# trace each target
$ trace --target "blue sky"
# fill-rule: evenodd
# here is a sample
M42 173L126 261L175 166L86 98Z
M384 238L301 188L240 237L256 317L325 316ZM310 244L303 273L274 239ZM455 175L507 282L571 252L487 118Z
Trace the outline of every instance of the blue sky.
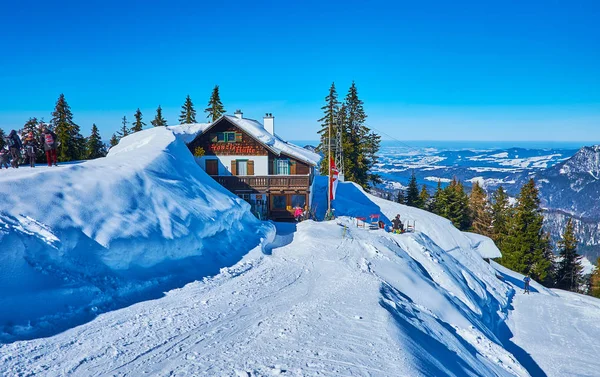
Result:
M201 118L214 84L221 87L221 97L229 113L240 107L248 117L259 118L267 111L276 115L276 132L288 139L312 139L316 132L325 95L334 80L342 97L354 79L365 104L369 125L401 140L511 140L600 141L600 1L389 1L317 1L190 2L172 1L7 2L0 15L0 127L6 129L19 128L32 115L48 120L59 93L64 93L85 135L95 121L106 139L118 128L123 114L130 119L139 106L148 125L160 103L170 124L174 124L187 93L192 97Z

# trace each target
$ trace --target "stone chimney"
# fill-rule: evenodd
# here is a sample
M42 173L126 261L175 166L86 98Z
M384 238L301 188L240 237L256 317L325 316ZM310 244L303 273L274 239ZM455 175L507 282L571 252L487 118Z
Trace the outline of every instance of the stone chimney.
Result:
M236 110L234 114L236 118L241 119L243 119L243 115L242 111L238 109L239 110Z
M276 135L274 133L274 118L272 114L270 113L266 113L263 119L264 129L272 135Z

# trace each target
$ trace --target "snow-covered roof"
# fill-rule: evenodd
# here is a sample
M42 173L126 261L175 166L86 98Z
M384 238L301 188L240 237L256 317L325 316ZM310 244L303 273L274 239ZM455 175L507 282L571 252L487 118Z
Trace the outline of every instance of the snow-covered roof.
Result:
M310 165L315 166L319 164L321 156L309 150L288 142L279 137L268 132L261 123L253 119L241 118L241 119L234 116L224 115L213 123L205 124L187 124L168 127L186 143L192 142L198 135L206 132L221 121L225 119L239 128L255 139L276 155L283 154L297 159Z
M187 144L193 141L197 136L197 135L201 133L211 125L211 123L195 123L191 124L182 124L174 126L168 126L167 129L171 130L175 135L177 137L181 140Z

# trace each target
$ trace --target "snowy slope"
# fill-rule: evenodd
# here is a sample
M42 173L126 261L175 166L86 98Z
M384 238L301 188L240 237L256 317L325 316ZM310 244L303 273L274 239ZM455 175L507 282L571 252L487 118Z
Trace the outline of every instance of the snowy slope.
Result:
M522 275L506 269L498 265L494 265L513 287L516 291L512 304L514 308L507 323L513 336L510 340L530 354L529 364L535 366L529 369L538 372L534 375L553 377L573 376L584 377L599 376L600 362L598 358L600 351L600 325L600 300L595 298L565 291L545 288L534 282L532 286L532 294L523 294Z
M80 321L89 318L97 312L124 305L146 296L155 297L164 289L179 286L238 261L250 245L256 245L270 232L269 227L259 222L250 214L248 204L225 190L199 168L183 142L167 129L155 128L128 136L110 151L108 157L82 163L2 171L0 175L0 186L5 194L0 204L0 261L4 269L0 279L0 340L16 339L50 331L75 317Z
M349 216L327 223L304 222L294 229L294 225L279 225L278 236L267 249L255 248L233 267L224 269L219 275L170 292L166 297L100 315L93 321L47 339L17 342L2 346L0 364L6 373L15 374L36 371L48 376L71 375L109 375L132 376L146 373L152 375L286 375L467 376L528 376L516 357L503 348L503 330L512 289L497 278L493 269L483 261L476 248L482 245L457 230L446 220L422 211L373 198L352 184L342 184L336 206L339 211L354 209L369 213L379 208L388 218L397 212L417 222L418 233L398 235L358 228Z
M350 228L346 231L334 222L324 223L304 222L294 231L282 226L272 255L264 255L257 249L235 266L210 279L171 292L162 300L140 303L122 310L101 315L93 322L48 339L13 343L2 348L2 363L7 373L42 372L45 376L72 375L117 375L121 376L154 375L243 375L262 376L278 374L297 376L329 375L420 376L527 376L526 372L510 354L503 349L495 333L502 318L502 303L495 299L506 293L501 282L490 279L491 286L466 270L456 259L435 247L421 234L393 236L380 231Z
M49 337L0 345L0 375L89 376L273 376L519 376L568 375L593 376L598 366L587 358L599 351L593 340L597 333L598 301L547 290L533 282L534 294L525 296L516 291L521 277L495 264L486 264L481 256L499 253L488 239L458 231L448 221L427 212L375 198L351 183L340 184L335 205L339 218L335 221L277 225L277 235L268 234L269 228L257 228L270 243L261 243L244 233L237 246L248 251L234 266L222 268L219 273L170 291L163 297L103 313L88 322ZM379 214L387 220L399 213L404 221L416 222L417 232L399 235L356 227L353 217ZM34 237L48 243L58 242L42 225L19 218L12 226L26 228ZM572 315L572 331L558 328L560 315ZM550 364L560 349L567 367ZM539 308L534 317L525 300L534 300ZM222 244L205 248L207 255L222 249ZM322 210L323 198L317 195L315 204ZM562 345L540 346L545 341ZM319 178L317 188L325 183Z

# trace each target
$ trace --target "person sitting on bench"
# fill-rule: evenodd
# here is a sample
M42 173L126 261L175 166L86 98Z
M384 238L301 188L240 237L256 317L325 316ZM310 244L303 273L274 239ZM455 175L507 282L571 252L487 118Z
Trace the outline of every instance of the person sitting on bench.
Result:
M403 225L400 219L400 215L398 213L395 218L392 221L392 229L393 233L402 233L403 229Z

